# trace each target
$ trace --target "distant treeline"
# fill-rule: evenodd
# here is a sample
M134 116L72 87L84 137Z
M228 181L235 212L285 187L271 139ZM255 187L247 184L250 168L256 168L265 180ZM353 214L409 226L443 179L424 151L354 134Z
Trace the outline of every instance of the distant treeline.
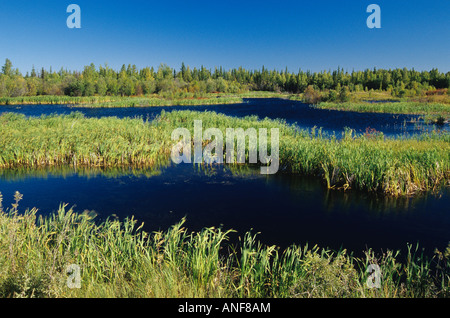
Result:
M14 68L10 60L7 58L0 74L0 97L34 96L42 95L91 96L129 96L155 94L170 98L174 98L218 92L225 93L238 93L252 91L263 91L284 92L297 94L304 93L307 88L319 91L354 92L372 90L378 90L389 91L395 97L422 95L431 90L450 88L450 72L442 73L435 69L428 71L420 71L405 69L367 69L363 71L346 72L342 68L332 71L313 72L299 70L296 74L288 71L269 70L263 67L259 70L247 70L241 67L227 70L221 67L212 70L204 67L196 68L191 68L183 63L178 71L162 63L157 69L150 67L139 69L134 65L123 65L120 70L114 70L106 65L97 67L93 64L84 67L83 71L69 71L62 69L58 71L41 69L37 70L33 67L31 73L22 74L19 70Z

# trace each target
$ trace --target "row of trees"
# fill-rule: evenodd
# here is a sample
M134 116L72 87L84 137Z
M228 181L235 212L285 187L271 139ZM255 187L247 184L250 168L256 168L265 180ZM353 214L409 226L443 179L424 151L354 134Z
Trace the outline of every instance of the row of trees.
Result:
M191 93L198 94L215 92L234 93L245 91L270 91L279 92L302 93L310 86L319 91L330 90L338 91L385 90L391 91L395 95L400 95L407 90L413 91L415 95L431 89L450 88L450 72L442 73L435 69L421 72L404 68L391 70L380 69L346 72L340 68L334 71L313 72L300 70L296 73L285 71L269 70L263 67L259 70L247 70L241 67L235 69L225 70L221 67L211 70L204 67L192 69L183 63L178 71L164 64L160 65L156 70L152 66L139 69L134 65L123 66L117 72L106 65L97 67L93 64L84 67L83 71L68 71L64 69L57 71L43 69L36 71L33 66L31 73L22 74L18 69L14 69L10 60L7 58L0 74L0 96L5 97L45 95L89 96L98 95L120 95L124 96L141 95L156 93L169 96Z

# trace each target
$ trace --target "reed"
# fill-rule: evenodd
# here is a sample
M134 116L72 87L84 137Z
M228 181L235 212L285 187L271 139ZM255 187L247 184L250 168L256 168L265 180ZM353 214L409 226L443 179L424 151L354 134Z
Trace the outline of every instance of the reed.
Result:
M2 134L0 156L0 168L12 168L22 166L28 166L32 167L65 165L103 167L127 165L132 166L146 165L151 166L159 164L169 155L168 141L160 139L163 137L158 127L152 125L147 121L132 118L120 119L112 117L98 119L92 118L86 118L80 113L73 113L68 116L44 116L37 118L27 118L21 115L5 114L0 117L2 128Z
M279 98L288 99L292 94L285 92L281 92L263 91L248 91L250 92L240 93L236 95L243 98Z
M0 97L0 105L54 105L59 104L70 105L74 107L103 108L130 107L172 106L187 106L206 105L231 104L242 103L243 99L239 96L212 94L204 94L198 97L188 93L187 96L181 96L165 97L157 94L148 96L134 97L108 96L84 96L80 97L64 96L53 96L49 95L16 97Z
M398 102L352 102L344 103L322 102L315 106L314 107L321 109L330 109L344 111L367 112L389 113L396 114L407 114L430 115L439 115L444 116L448 119L450 115L450 104L441 103L411 102L400 101Z
M34 209L19 213L18 204L22 196L16 192L15 202L10 209L0 208L0 297L228 297L275 297L279 298L302 297L448 297L450 289L449 277L450 269L449 253L439 253L428 260L417 254L417 248L407 245L406 262L401 262L400 251L388 251L380 255L368 249L364 257L356 258L344 250L334 251L324 248L293 245L282 251L275 246L261 244L254 233L247 232L237 245L231 245L228 235L233 231L220 228L205 228L198 232L190 232L183 226L185 218L167 230L151 233L146 233L133 217L122 220L109 219L101 223L96 222L93 214L88 212L77 213L62 204L55 214L44 217ZM382 269L381 288L369 288L366 283L368 278L367 268L368 264L378 264ZM80 269L80 288L69 288L67 267L72 264L78 265ZM440 266L430 266L437 261Z
M9 97L0 97L0 105L31 105L54 104L91 104L109 102L120 100L121 98L117 96L65 96L43 95L37 96L31 96Z

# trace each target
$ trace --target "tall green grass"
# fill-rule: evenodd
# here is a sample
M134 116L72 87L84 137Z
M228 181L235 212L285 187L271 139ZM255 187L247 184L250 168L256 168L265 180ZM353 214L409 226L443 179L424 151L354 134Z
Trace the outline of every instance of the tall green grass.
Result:
M322 109L331 109L343 111L368 112L390 113L395 114L408 114L431 115L440 115L449 118L450 114L450 104L438 103L414 102L376 102L372 103L366 102L350 102L344 103L322 102L314 106L314 107Z
M11 105L46 104L92 104L110 102L117 101L122 98L118 96L65 96L43 95L39 96L31 96L9 97L0 97L0 105Z
M167 140L163 139L161 129L147 121L140 119L120 119L112 117L97 119L88 119L78 112L67 116L43 116L39 118L26 118L25 116L8 113L0 116L0 124L2 128L2 133L0 153L0 168L12 168L22 166L47 166L68 165L102 167L126 165L136 166L143 165L152 166L166 160L170 149Z
M220 95L208 94L204 94L204 96L198 97L191 96L189 97L166 97L158 95L153 95L146 97L132 97L110 96L85 96L81 97L61 96L53 96L49 95L37 96L11 97L0 97L0 105L5 105L60 104L72 105L74 107L105 108L124 107L138 107L161 106L183 106L206 105L228 104L243 103L242 97L236 96Z
M255 116L237 118L209 112L180 111L162 112L160 116L152 121L136 118L119 119L114 117L96 118L86 118L80 113L63 116L45 116L34 118L10 113L0 116L0 124L2 136L0 140L0 168L6 168L68 165L97 167L138 166L150 167L161 164L169 160L172 147L171 133L175 128L182 127L188 128L193 136L194 120L202 120L204 129L215 127L225 132L227 127L240 128L266 128L269 133L271 128L279 128L280 136L280 169L289 172L315 176L322 179L329 189L351 189L395 195L409 195L422 191L435 190L450 182L450 134L436 132L408 138L387 138L380 134L357 135L349 129L342 139L323 137L319 131L301 131L279 120L260 119Z
M229 236L233 231L220 228L205 228L198 232L190 232L183 227L184 219L167 230L151 233L146 233L133 217L122 220L112 219L97 224L91 212L77 213L63 205L57 213L44 217L38 215L35 209L19 213L17 208L22 195L16 192L15 201L10 209L0 208L0 297L243 297L422 297L449 297L450 249L427 260L417 253L418 249L408 245L405 251L406 262L401 261L401 252L388 251L381 255L370 249L359 259L344 251L332 251L324 248L294 245L282 251L275 246L261 244L254 233L244 233L239 243L231 244ZM381 270L381 288L370 288L367 284L369 277L367 270L370 264L378 264ZM68 282L71 278L67 270L72 263L80 268L80 288L69 288Z

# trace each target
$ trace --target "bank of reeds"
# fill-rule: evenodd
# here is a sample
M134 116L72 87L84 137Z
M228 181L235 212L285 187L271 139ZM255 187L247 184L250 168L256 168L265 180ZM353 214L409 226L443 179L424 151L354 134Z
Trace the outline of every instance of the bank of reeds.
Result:
M322 109L330 109L344 111L367 112L389 113L396 114L407 114L430 115L440 115L445 117L448 119L450 116L450 104L438 103L417 102L405 101L400 101L398 102L348 102L344 103L326 102L322 102L314 106L314 107Z
M157 95L133 97L109 96L84 96L80 97L64 96L53 96L49 95L37 96L11 97L0 97L0 105L49 105L59 104L70 105L74 107L105 108L126 107L139 107L162 106L183 106L206 105L228 104L243 103L242 97L223 95L205 94L204 96L196 97L192 96L184 97L177 97L169 98Z
M117 101L122 98L118 96L69 96L61 95L63 96L49 95L40 95L38 96L31 96L9 97L0 97L0 105L32 105L55 104L92 104L110 102Z
M178 99L150 98L125 98L120 100L108 102L104 102L94 103L86 105L79 105L83 107L100 108L130 107L139 107L162 106L187 106L208 105L231 104L237 104L243 102L242 98L238 97L206 97L204 98L182 98Z
M352 130L347 130L343 139L323 137L318 129L311 132L301 131L279 120L259 119L255 116L239 118L208 112L181 111L163 112L153 121L136 118L119 119L115 117L93 118L86 118L80 113L62 116L44 116L37 118L8 113L0 116L1 137L0 142L0 168L6 168L68 165L100 167L129 166L154 166L168 160L174 143L171 139L171 133L175 128L184 127L189 129L193 138L194 120L202 120L204 130L212 127L220 129L225 137L226 128L265 128L268 132L268 143L270 148L270 128L278 128L280 133L279 155L280 169L289 172L315 176L324 180L324 184L329 188L340 189L353 189L395 195L410 195L418 192L438 189L450 183L450 138L448 133L434 132L407 138L387 138L380 133L369 133L357 136ZM246 159L248 163L248 146Z
M168 141L163 139L164 135L160 128L141 119L108 117L102 118L86 118L80 113L73 113L67 116L44 116L37 118L28 118L23 115L8 113L0 116L1 135L0 162L0 168L12 168L22 166L47 166L68 165L102 167L126 165L136 166L143 165L152 166L167 158L169 149Z
M281 251L275 246L261 244L254 233L245 233L237 244L230 244L229 237L232 231L219 228L205 228L198 232L190 232L183 227L184 219L167 230L153 233L146 233L133 217L122 220L110 219L98 224L90 212L76 213L62 205L56 213L46 217L37 216L35 209L20 213L17 208L22 195L16 192L15 201L10 209L0 208L0 297L243 297L390 297L449 297L450 248L428 259L422 256L418 247L409 245L401 255L399 251L390 251L380 254L368 249L363 257L357 258L343 250L333 251L315 246L293 246ZM379 266L379 281L373 274L372 266Z

